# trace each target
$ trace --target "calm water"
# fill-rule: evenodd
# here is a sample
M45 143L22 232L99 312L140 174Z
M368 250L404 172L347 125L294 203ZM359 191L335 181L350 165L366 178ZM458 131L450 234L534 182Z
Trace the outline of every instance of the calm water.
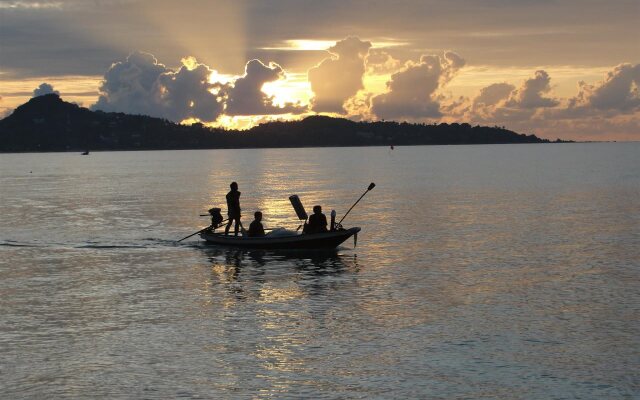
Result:
M80 154L0 154L0 392L3 398L230 398L635 399L640 397L640 143L612 144L527 145L372 148L127 152ZM287 196L298 193L308 210L317 203L341 216L373 180L377 185L345 221L345 225L363 227L355 250L351 239L335 253L278 253L235 251L203 245L197 238L174 242L208 223L197 215L222 204L230 181L239 181L244 215L262 209L266 226L298 226Z

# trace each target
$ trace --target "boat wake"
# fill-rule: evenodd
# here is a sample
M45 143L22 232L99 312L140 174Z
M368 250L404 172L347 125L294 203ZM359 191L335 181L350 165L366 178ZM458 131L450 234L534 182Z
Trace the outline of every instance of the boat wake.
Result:
M42 247L42 246L38 244L26 243L16 242L18 241L7 240L9 241L0 242L0 246L9 247Z
M183 244L177 243L173 240L157 238L145 238L132 241L128 240L125 242L113 241L109 240L99 241L72 242L46 242L32 241L32 242L13 240L6 240L0 241L0 247L19 248L65 249L102 249L106 250L129 249L160 249L170 247L185 247Z

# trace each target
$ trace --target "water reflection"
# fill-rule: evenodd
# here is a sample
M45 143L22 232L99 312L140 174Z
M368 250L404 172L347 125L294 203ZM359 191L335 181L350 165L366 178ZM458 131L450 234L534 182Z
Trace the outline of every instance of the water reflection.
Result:
M210 285L223 285L236 300L244 300L251 297L258 301L275 302L294 299L319 294L335 284L334 278L344 274L352 276L360 270L356 254L345 255L336 250L320 251L252 250L206 246L201 248L210 264Z
M339 273L349 270L357 271L359 268L356 254L349 255L341 254L337 249L308 251L300 250L273 250L225 248L214 246L204 246L202 250L216 269L222 266L226 269L231 268L236 270L233 276L237 277L238 272L245 268L257 269L257 267L269 267L280 266L284 268L291 267L306 274L319 275L327 275Z
M248 363L254 367L250 379L258 379L266 397L294 390L286 377L311 373L312 366L309 362L325 347L321 344L339 321L350 321L350 313L344 313L338 304L348 304L355 300L342 294L359 291L358 273L360 269L356 255L351 254L345 255L336 250L319 252L247 250L207 246L201 248L210 269L206 295L201 299L202 315L201 323L206 324L209 334L207 339L216 344L208 356L216 358L223 354L228 374L238 381L247 381L246 367ZM353 310L353 304L345 310Z

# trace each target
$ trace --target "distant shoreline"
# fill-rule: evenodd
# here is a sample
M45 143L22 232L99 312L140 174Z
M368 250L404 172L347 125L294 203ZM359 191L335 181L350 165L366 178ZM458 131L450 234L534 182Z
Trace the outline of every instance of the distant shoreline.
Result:
M109 149L89 150L89 156L93 153L120 152L139 152L162 151L196 151L219 150L260 150L283 149L314 149L349 148L366 148L377 147L389 149L389 146L381 145L360 145L356 146L308 146L286 147L248 147L204 148L187 148L165 149L156 149L152 148L146 149L137 148L133 149ZM438 144L428 145L422 144L412 145L394 146L396 149L410 147L469 146L509 145L533 145L538 144L542 145L559 144L591 144L614 143L640 143L639 141L620 142L622 141L582 142L575 141L571 142L565 141L563 142L518 143L489 143L467 144ZM50 150L36 151L0 151L0 154L34 154L57 153L68 153L82 155L83 149L75 150L60 150L54 151Z
M532 143L564 143L573 141L541 139L532 134L522 134L497 126L473 126L467 123L413 123L390 121L359 122L346 119L317 115L294 121L276 121L264 123L245 131L211 128L199 123L188 125L178 124L164 119L138 115L92 111L64 101L58 95L50 94L33 98L13 111L12 115L0 120L0 153L76 152L113 151L275 148L303 148L416 146Z

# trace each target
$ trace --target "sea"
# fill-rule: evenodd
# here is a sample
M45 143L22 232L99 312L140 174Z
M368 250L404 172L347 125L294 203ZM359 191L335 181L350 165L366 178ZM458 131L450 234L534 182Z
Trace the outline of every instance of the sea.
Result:
M640 143L572 143L445 146L160 151L0 154L0 398L10 399L640 399ZM178 240L208 225L207 209L219 206L226 215L225 195L232 181L238 182L245 226L260 209L265 227L295 229L300 223L287 197L296 193L308 211L320 204L327 215L335 209L339 220L373 181L377 186L367 193L341 224L362 227L356 245L352 239L330 252L241 250L207 245L197 236Z

